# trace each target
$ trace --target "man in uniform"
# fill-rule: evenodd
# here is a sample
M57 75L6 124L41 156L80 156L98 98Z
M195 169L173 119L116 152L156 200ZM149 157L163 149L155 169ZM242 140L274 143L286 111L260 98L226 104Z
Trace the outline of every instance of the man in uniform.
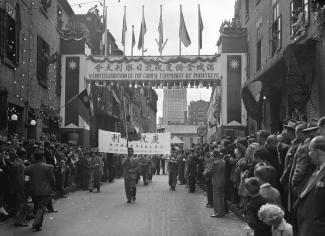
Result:
M127 203L131 203L131 200L135 201L136 199L136 181L140 166L138 161L133 154L134 152L133 148L128 148L128 156L122 159L122 163L124 175L124 182L126 195L127 199Z
M169 181L169 183L170 189L174 191L176 186L178 173L179 169L179 163L177 157L177 151L174 149L170 159L168 163Z

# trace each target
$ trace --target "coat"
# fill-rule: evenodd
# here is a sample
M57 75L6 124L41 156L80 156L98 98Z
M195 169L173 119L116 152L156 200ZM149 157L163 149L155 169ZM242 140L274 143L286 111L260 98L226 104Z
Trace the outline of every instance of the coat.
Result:
M124 180L130 182L130 184L133 188L136 184L136 181L137 177L140 167L139 161L133 156L129 157L126 157L122 159L122 165L124 169Z
M261 206L265 205L268 201L261 196L259 195L255 197L254 197L247 203L246 210L246 220L248 224L254 231L254 236L271 236L272 234L271 227L262 222L258 217L258 212Z
M48 196L52 193L52 189L53 191L56 183L53 171L53 166L40 162L33 164L25 169L25 174L29 176L30 180L30 192L32 196Z
M295 155L290 173L289 180L288 208L291 209L294 202L301 192L306 184L309 178L312 174L315 168L313 164L312 165L311 160L308 153L309 151L309 146L310 140L305 143L300 145L297 150Z
M12 183L12 184L10 187L12 191L10 192L13 194L17 196L23 196L26 194L24 193L25 187L25 177L24 173L25 169L25 166L22 160L17 158L17 159L14 160L10 169L10 176Z
M318 171L315 171L309 180L305 188L299 197L296 203L297 212L298 230L298 235L301 236L311 235L314 236L325 236L325 206L324 202L325 196L325 166Z
M213 162L211 170L212 176L211 182L213 186L220 187L224 187L226 182L225 175L225 162L223 159L219 158L218 158Z

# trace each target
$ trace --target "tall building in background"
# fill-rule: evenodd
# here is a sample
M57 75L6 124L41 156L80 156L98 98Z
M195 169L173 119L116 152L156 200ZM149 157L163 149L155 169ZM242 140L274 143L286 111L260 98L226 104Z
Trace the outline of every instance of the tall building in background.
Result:
M186 89L177 89L174 88L170 89L165 89L164 91L163 104L163 124L184 124L186 119L185 115L187 110L187 93Z
M209 102L201 100L197 101L191 101L189 106L188 107L188 124L199 125L203 125L207 124L207 113L209 105Z

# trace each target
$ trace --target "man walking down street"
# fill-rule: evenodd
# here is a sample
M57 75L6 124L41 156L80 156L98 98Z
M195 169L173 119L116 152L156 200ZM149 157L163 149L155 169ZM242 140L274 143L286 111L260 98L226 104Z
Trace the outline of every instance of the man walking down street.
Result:
M176 150L172 150L173 152L170 159L168 163L169 181L169 185L172 191L173 190L174 192L177 183L177 179L179 168L179 163L177 157L177 152Z
M122 159L122 164L124 172L124 179L125 191L127 199L127 203L131 203L131 200L135 201L136 199L136 185L137 175L139 171L140 166L138 161L133 154L134 152L133 148L128 148L128 156Z
M42 151L38 149L34 153L35 163L25 169L25 174L29 176L30 180L30 189L35 211L35 217L33 227L36 231L40 231L42 226L44 213L50 199L50 195L56 184L54 175L53 170L53 166L44 163L43 160L44 155Z

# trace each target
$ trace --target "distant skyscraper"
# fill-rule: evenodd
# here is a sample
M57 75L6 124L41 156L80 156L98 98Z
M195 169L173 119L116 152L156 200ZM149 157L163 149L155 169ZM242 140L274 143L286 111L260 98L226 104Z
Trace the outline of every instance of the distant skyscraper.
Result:
M202 124L203 125L207 124L207 113L209 105L209 102L203 101L204 100L200 100L198 101L191 101L189 106L188 107L188 122L189 124L198 125Z
M186 119L185 115L185 111L187 111L187 104L186 89L177 89L174 88L170 89L164 89L163 106L163 124L184 124Z

